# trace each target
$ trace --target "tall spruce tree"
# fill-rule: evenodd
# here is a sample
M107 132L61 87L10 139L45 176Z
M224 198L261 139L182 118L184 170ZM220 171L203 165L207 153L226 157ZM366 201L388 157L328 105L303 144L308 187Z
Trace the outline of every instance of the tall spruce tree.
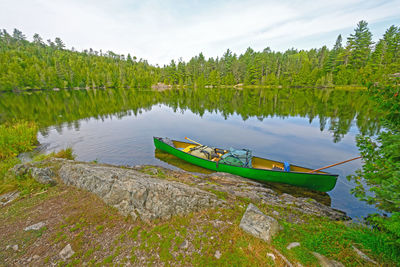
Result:
M324 71L328 73L328 72L332 72L334 69L335 68L338 55L341 51L342 47L342 37L343 36L339 35L336 40L333 49L329 52L329 56L324 67Z
M369 55L371 51L371 47L373 43L372 40L372 34L369 30L367 21L361 20L357 25L357 26L354 30L354 34L351 34L348 40L348 45L347 49L348 49L350 53L349 60L349 64L355 68L360 68L366 65Z

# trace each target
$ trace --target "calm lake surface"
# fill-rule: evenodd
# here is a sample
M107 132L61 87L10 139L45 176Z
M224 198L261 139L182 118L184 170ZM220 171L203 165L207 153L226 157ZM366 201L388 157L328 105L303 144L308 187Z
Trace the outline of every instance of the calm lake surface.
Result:
M48 152L72 146L78 160L124 165L151 164L197 172L203 171L162 152L155 150L152 137L157 136L183 140L187 136L203 144L226 148L247 148L252 150L255 155L312 168L317 168L358 156L355 138L359 132L373 134L379 130L379 115L374 112L373 106L364 95L362 91L323 89L258 89L235 90L231 88L197 89L173 90L161 92L125 90L121 89L95 90L77 90L47 91L24 93L4 93L0 95L0 122L16 119L36 120L41 128L38 139ZM375 211L372 207L357 200L349 192L353 185L345 178L361 166L361 161L357 160L349 163L331 168L328 172L340 174L336 187L326 194L320 194L290 186L269 185L280 191L315 198L345 212L352 217L360 217Z

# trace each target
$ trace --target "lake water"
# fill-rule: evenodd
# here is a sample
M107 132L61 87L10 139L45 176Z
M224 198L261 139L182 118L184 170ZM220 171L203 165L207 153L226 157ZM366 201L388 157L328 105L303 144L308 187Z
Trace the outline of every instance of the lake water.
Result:
M358 156L355 138L359 132L373 134L379 130L379 115L375 113L372 105L361 91L322 89L251 89L237 90L232 88L210 89L196 89L174 90L161 92L125 90L121 89L97 90L70 90L23 93L19 94L7 93L0 95L0 121L15 119L35 120L41 128L38 138L40 143L45 146L47 152L56 151L62 148L71 147L79 160L124 165L150 164L197 172L205 171L154 149L152 137L158 136L181 140L186 136L203 144L226 148L247 148L253 151L254 155L312 168L317 168ZM354 198L349 191L354 185L345 178L361 166L361 161L357 160L349 163L331 168L328 172L340 174L336 187L326 194L319 194L289 186L277 186L277 190L313 197L338 209L345 211L350 217L362 217L376 210Z

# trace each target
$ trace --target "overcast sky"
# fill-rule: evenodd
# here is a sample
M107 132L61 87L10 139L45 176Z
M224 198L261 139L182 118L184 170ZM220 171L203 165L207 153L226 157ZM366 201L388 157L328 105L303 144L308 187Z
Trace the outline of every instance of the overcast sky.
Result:
M19 29L31 40L34 33L39 33L44 40L60 37L68 48L74 47L79 50L92 48L96 50L111 51L121 54L130 53L136 57L146 59L152 64L166 64L181 57L186 60L202 52L207 57L221 56L228 48L238 54L243 53L249 46L258 51L269 46L272 50L283 51L289 48L305 49L316 48L326 45L332 47L338 34L342 34L345 41L360 20L366 20L375 40L378 40L390 25L400 26L400 0L370 0L366 1L352 0L320 0L316 1L296 0L251 0L247 1L233 0L198 0L192 1L186 0L109 0L0 0L0 27L10 32L15 28Z

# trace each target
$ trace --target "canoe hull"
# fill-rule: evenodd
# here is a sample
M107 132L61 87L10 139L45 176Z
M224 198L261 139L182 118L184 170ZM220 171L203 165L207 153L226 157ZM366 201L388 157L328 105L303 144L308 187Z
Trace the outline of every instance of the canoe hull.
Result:
M253 168L247 168L234 166L223 164L217 164L217 163L206 159L200 158L184 152L169 145L163 142L156 137L154 137L154 143L156 148L164 151L195 165L218 172L224 172L260 181L283 183L323 192L327 192L331 190L335 187L338 175L330 174L305 173L301 172L287 172L276 170L269 170Z

